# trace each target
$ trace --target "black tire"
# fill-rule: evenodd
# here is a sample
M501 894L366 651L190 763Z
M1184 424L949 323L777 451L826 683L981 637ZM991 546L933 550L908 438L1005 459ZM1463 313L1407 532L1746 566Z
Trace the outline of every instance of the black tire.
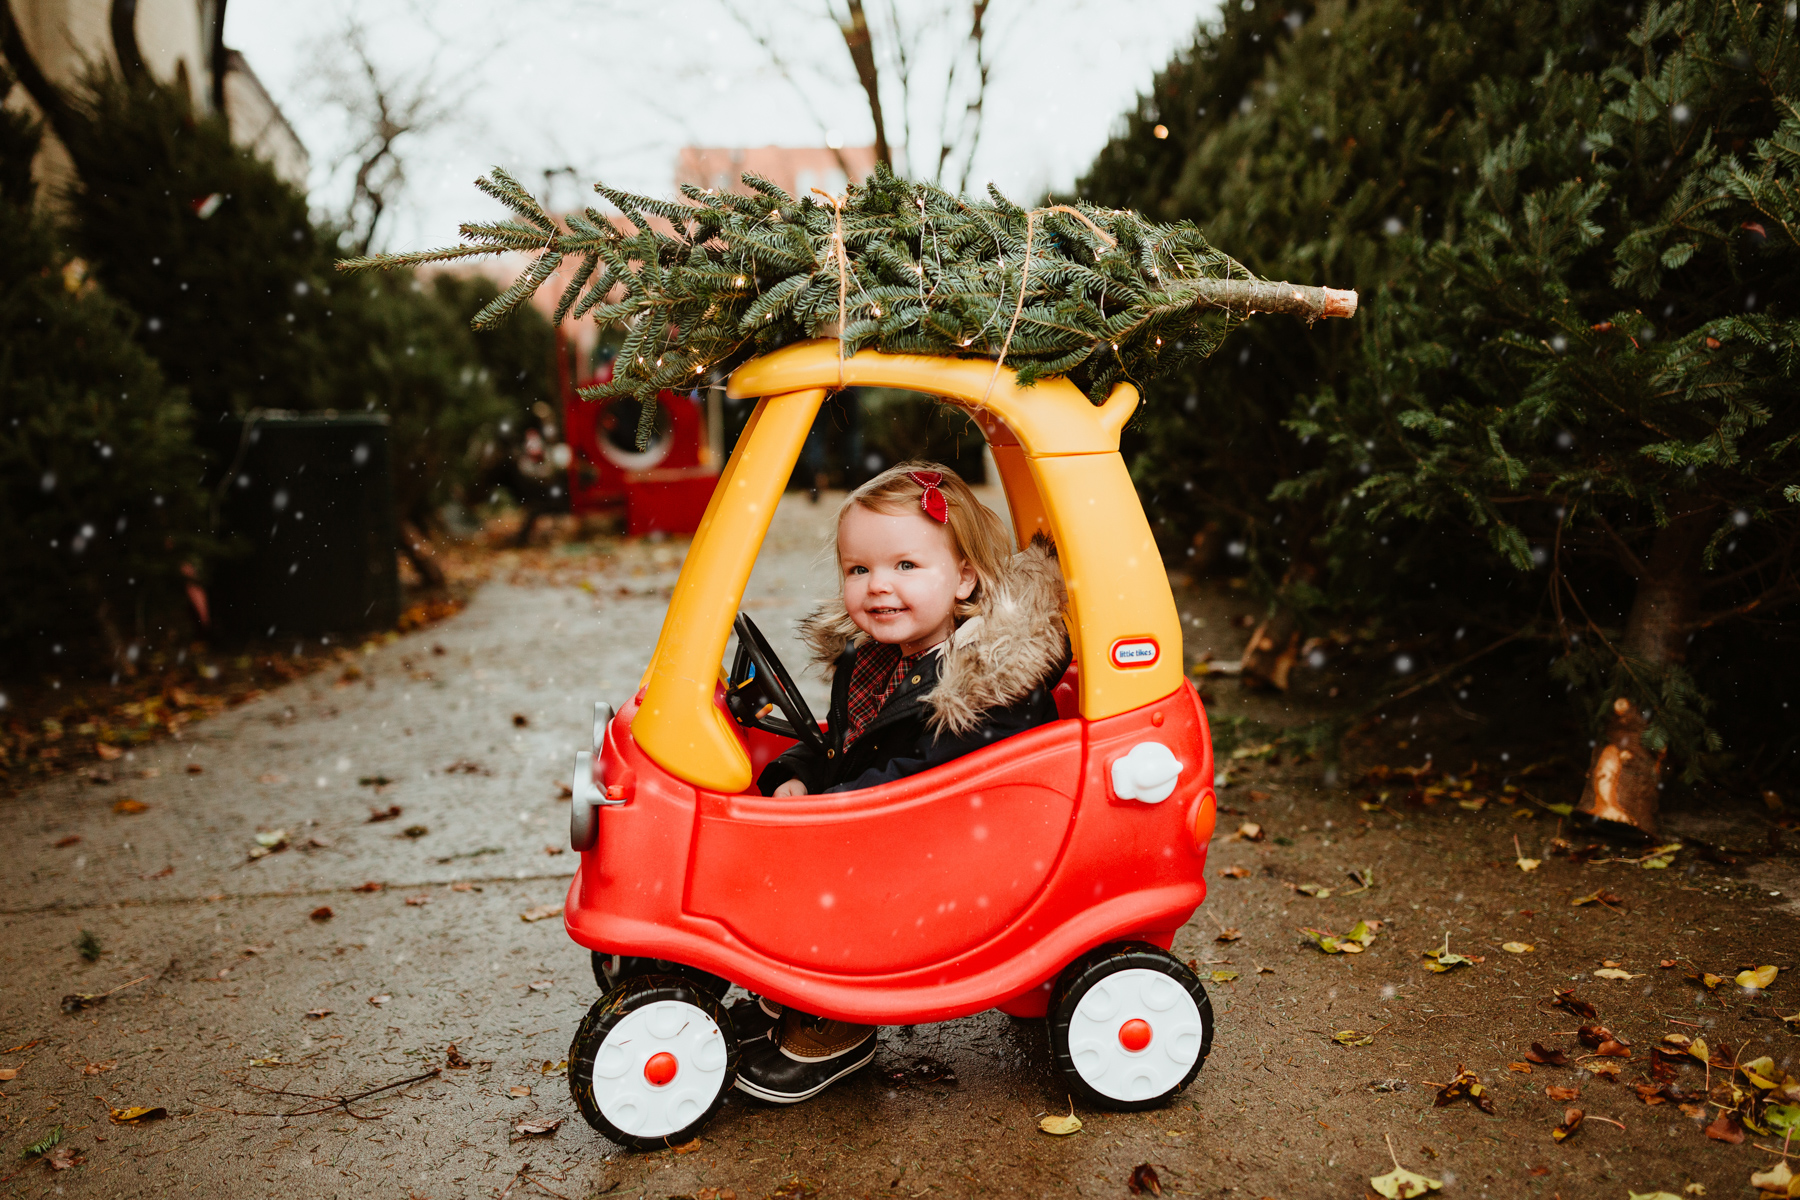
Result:
M627 980L597 1001L584 1018L570 1046L568 1078L572 1100L589 1125L614 1142L635 1150L654 1150L690 1142L717 1111L735 1083L740 1048L729 1017L720 1000L681 975L646 975ZM658 1096L656 1086L638 1082L649 1073L637 1059L646 1057L664 1047L679 1061L671 1088L687 1074L685 1089ZM613 1032L628 1020L623 1042L611 1047L621 1055L608 1065L624 1067L608 1077L595 1074ZM644 1011L661 1004L682 1004L695 1011L670 1017ZM678 1026L665 1040L658 1040L652 1022Z
M637 956L620 956L617 971L612 966L614 956L595 951L591 955L594 979L604 994L625 981L649 975L677 975L688 979L697 987L709 993L716 999L722 998L730 988L730 981L701 969L668 960Z
M1093 949L1070 964L1058 978L1048 1008L1049 1038L1053 1063L1073 1096L1091 1106L1121 1111L1139 1111L1162 1106L1181 1093L1193 1081L1210 1052L1214 1029L1212 1008L1202 982L1193 971L1169 952L1146 942L1115 942ZM1166 1017L1148 1008L1116 1009L1117 1025L1142 1017L1152 1031L1153 1040L1137 1051L1095 1043L1092 1005L1073 1036L1083 1044L1072 1047L1072 1032L1082 1005L1096 987L1124 972L1147 971L1174 981L1179 993L1138 974L1117 982L1138 991L1149 986L1158 1000L1167 1000ZM1184 1062L1194 1033L1192 1021L1199 1021L1197 1053L1190 1065ZM1158 1044L1155 1029L1159 1022L1168 1027L1168 1037ZM1125 1077L1110 1073L1115 1065L1122 1067ZM1115 1033L1115 1041L1122 1047L1126 1038Z

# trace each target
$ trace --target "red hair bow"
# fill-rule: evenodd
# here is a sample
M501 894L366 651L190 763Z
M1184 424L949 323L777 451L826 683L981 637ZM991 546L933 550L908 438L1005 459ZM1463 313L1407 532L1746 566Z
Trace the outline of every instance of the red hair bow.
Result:
M940 489L943 479L942 473L931 471L908 471L909 477L923 489L920 501L921 507L925 514L940 523L947 524L949 517L949 508L947 499Z

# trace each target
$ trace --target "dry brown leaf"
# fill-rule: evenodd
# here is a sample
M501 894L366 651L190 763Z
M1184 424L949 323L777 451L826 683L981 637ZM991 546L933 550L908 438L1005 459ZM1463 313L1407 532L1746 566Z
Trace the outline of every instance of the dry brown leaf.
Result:
M1222 873L1226 878L1241 879L1249 878L1251 874L1250 869L1240 866L1232 866L1224 869Z
M1441 1089L1434 1101L1434 1107L1443 1107L1459 1099L1467 1098L1485 1113L1494 1114L1495 1108L1491 1097L1475 1073L1466 1069L1462 1064L1457 1064L1457 1076Z
M531 1096L531 1087L524 1085L514 1085L507 1090L510 1097L517 1098L525 1098Z
M1580 1095L1580 1088L1554 1085L1548 1085L1545 1089L1546 1096L1555 1101L1567 1103L1578 1099Z
M320 922L326 921L332 919L335 914L332 908L327 905L321 905L313 910L310 914L310 919Z
M446 1068L454 1070L468 1069L471 1064L459 1050L455 1043L450 1043L447 1048L446 1055Z
M391 1002L392 998L390 994L380 994L368 998L368 1003L373 1006L380 1007L384 1006Z
M1731 1112L1721 1112L1714 1121L1704 1129L1705 1137L1735 1145L1743 1142L1746 1136L1742 1126L1735 1114Z
M1215 942L1223 944L1233 942L1241 939L1242 935L1241 930L1237 928L1231 928L1227 929L1222 929L1215 938Z
M320 1019L333 1014L334 1010L326 1008L319 1008L306 1011L304 1015L307 1019Z
M533 907L520 914L521 921L529 923L539 921L561 915L564 907L562 903L557 903Z
M117 1068L119 1060L115 1058L98 1062L90 1062L83 1067L82 1074L89 1077L99 1075Z
M114 803L112 809L115 813L129 815L139 814L148 810L148 805L134 798L126 797Z
M20 1068L0 1068L0 1082L13 1081L19 1074Z
M540 1136L554 1133L562 1122L562 1118L547 1120L522 1120L515 1124L514 1129L515 1134L522 1136Z
M1547 1048L1535 1041L1525 1055L1528 1060L1535 1063L1557 1066L1569 1066L1569 1060L1565 1052L1558 1049Z
M1554 989L1554 1003L1577 1017L1590 1021L1597 1019L1597 1012L1591 1004L1576 997L1572 989Z
M1533 1073L1533 1069L1532 1065L1526 1062L1513 1062L1508 1064L1508 1069L1516 1073L1527 1074Z
M1574 1134L1583 1122L1585 1115L1583 1110L1576 1108L1567 1108L1565 1112L1563 1122L1552 1131L1552 1136L1555 1141L1560 1143Z
M1266 833L1260 823L1252 822L1242 822L1234 836L1234 840L1257 841L1263 841L1266 837Z
M418 907L426 905L430 903L432 898L429 894L421 894L405 898L405 903L407 906Z
M368 881L351 889L353 892L362 893L378 893L384 890L385 884L380 882L372 881Z
M1144 1163L1134 1167L1127 1181L1127 1186L1130 1193L1136 1195L1147 1193L1153 1196L1162 1196L1162 1190L1158 1174L1150 1164Z

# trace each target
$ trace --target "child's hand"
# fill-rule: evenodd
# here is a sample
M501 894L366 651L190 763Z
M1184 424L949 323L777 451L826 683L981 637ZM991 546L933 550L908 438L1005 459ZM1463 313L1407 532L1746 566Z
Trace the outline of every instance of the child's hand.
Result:
M791 779L777 786L773 794L776 797L799 796L807 794L807 787L800 779Z

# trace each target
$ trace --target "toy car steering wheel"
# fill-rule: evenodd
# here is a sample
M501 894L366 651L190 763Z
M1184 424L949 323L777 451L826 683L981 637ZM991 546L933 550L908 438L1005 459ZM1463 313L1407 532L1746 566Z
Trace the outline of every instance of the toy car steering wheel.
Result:
M747 614L740 612L733 625L739 642L727 685L727 708L739 726L758 729L797 740L823 756L828 748L813 716L793 680L761 632ZM780 709L781 717L770 716L772 709Z

